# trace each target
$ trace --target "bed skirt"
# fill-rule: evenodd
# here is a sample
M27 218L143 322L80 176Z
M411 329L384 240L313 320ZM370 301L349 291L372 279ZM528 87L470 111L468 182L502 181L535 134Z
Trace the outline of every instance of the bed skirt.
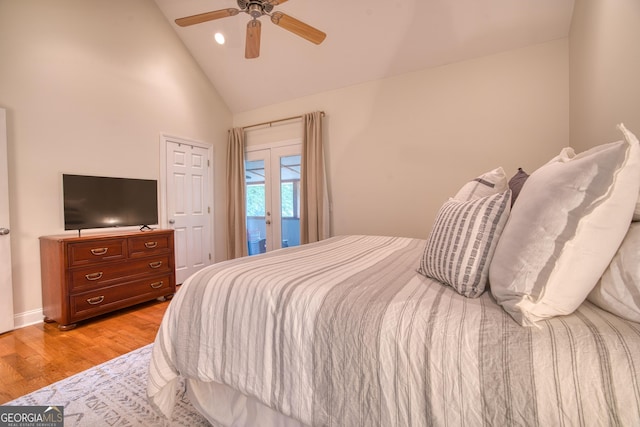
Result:
M301 422L278 412L264 405L254 398L248 397L228 386L215 382L206 382L191 379L187 381L187 392L192 405L214 426L244 426L279 427L303 427L306 425Z

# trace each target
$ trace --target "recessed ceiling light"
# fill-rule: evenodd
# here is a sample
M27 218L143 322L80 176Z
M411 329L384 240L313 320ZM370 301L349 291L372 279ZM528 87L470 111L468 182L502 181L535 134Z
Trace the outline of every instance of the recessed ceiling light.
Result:
M223 34L221 33L215 33L215 35L214 37L217 43L221 45L225 43L225 38Z

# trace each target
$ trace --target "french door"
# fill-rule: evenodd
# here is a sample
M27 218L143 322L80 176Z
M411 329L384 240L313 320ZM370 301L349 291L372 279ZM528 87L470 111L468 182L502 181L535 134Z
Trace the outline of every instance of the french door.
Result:
M247 149L245 158L246 210L247 240L249 255L253 255L285 247L300 245L300 211L299 207L301 152L301 144L295 144L269 148L253 149Z

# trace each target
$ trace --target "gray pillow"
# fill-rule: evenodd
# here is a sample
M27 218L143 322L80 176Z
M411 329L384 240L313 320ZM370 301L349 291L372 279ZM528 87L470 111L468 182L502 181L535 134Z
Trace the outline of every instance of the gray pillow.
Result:
M529 176L522 168L518 168L518 170L514 176L508 181L508 186L512 193L511 206L513 206L521 190Z

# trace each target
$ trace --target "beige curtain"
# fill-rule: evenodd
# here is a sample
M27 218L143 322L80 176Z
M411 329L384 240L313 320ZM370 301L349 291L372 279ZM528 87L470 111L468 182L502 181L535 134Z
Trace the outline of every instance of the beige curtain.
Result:
M227 229L228 233L227 246L227 255L228 259L232 259L248 255L246 224L245 213L245 194L244 141L244 130L241 128L234 128L229 131L227 154Z
M300 237L300 244L315 242L329 237L329 220L328 199L325 172L322 131L322 112L314 112L303 115L304 131L302 153L301 178Z

